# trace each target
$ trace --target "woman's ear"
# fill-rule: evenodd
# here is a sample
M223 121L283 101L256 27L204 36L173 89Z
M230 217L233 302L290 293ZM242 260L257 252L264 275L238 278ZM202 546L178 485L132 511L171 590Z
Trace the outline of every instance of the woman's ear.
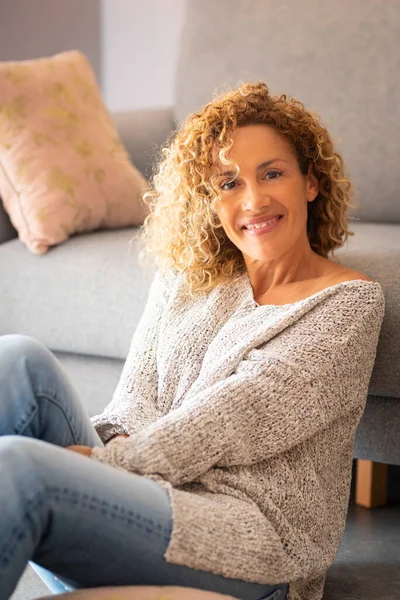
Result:
M319 184L317 179L312 170L311 164L309 167L308 173L306 177L306 182L307 200L308 202L312 202L317 197L319 190Z

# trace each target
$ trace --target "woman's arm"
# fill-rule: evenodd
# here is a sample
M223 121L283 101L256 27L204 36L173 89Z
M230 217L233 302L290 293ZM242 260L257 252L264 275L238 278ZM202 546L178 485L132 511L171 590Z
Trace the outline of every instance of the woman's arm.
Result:
M344 305L339 313L332 314L327 310L323 326L310 333L305 340L301 356L311 356L318 366L315 371L303 370L301 361L273 358L261 349L257 350L257 359L244 358L230 376L195 394L189 392L182 405L143 430L126 439L115 439L105 449L93 448L93 458L141 474L158 474L175 485L193 481L213 466L222 467L237 465L250 465L291 449L330 425L334 421L356 411L360 418L366 402L369 380L372 372L383 314L382 298L373 303L361 304L355 309ZM339 335L330 335L335 329L340 331Z

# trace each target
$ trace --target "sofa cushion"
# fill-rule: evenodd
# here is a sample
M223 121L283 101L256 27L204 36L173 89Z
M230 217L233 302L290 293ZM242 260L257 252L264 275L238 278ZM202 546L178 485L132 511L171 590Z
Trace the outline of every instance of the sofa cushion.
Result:
M400 205L398 198L400 175L398 160L400 153L400 137L398 133L400 117L400 79L398 75L400 48L398 37L400 22L400 2L396 0L375 0L371 2L352 2L341 0L333 2L286 0L272 0L254 3L247 1L236 2L234 11L231 0L191 0L187 3L177 70L175 117L178 123L210 101L215 91L222 92L244 81L265 80L273 94L285 94L295 97L321 116L348 168L362 203L355 213L364 221L400 223Z
M52 248L47 255L40 257L32 254L16 239L0 245L0 273L1 289L0 334L17 332L35 336L53 350L115 358L124 360L128 352L131 338L145 305L154 269L144 269L138 265L138 242L129 243L137 228L112 231L100 231L73 237L65 244ZM376 361L370 384L370 394L400 398L400 281L398 275L400 268L400 225L365 223L354 223L351 227L355 233L336 254L337 260L347 266L363 272L382 284L386 300L386 312L379 341Z
M51 349L57 351L125 359L129 349L130 341L146 302L148 290L155 270L141 268L138 263L138 244L130 239L138 232L137 227L110 231L100 231L74 236L66 243L52 248L43 256L32 254L17 238L0 245L0 306L0 335L13 332L22 333L35 337Z
M5 207L20 238L33 253L44 254L50 246L61 243L74 233L136 225L143 222L146 211L140 200L141 192L148 187L147 181L131 163L101 97L94 74L86 57L76 50L45 58L16 62L0 63L0 191Z

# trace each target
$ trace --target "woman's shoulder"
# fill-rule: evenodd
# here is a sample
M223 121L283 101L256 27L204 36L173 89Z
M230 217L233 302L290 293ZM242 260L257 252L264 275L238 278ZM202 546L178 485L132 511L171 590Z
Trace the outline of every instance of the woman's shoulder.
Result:
M361 271L341 266L332 271L324 282L324 289L321 296L329 298L329 302L321 307L325 319L327 311L332 312L335 320L339 314L343 314L344 323L350 313L355 323L360 316L360 322L371 319L377 324L381 324L385 311L385 296L382 287L380 283Z
M373 279L364 273L350 268L345 267L341 265L335 265L326 275L327 279L331 282L330 285L347 281L358 280L373 281Z
M336 287L341 289L342 300L344 292L351 302L353 295L354 297L353 302L359 302L363 297L368 304L376 304L384 306L385 302L384 293L382 287L379 282L373 279L368 275L361 271L340 265L336 265L327 275L323 287L328 290ZM341 282L344 285L342 290ZM367 286L364 282L368 284Z
M375 297L379 304L384 304L385 301L383 289L380 283L361 271L345 267L340 266L340 268L331 274L329 283L325 284L328 286L334 286L341 283L347 283L354 284L349 289L356 289L358 293L361 289L365 297ZM365 285L364 282L366 282L370 285Z
M364 272L341 265L333 262L329 260L327 266L326 271L322 273L318 280L317 289L322 290L329 290L333 287L337 286L341 288L339 284L344 283L344 284L349 283L349 286L344 286L344 289L348 288L349 293L353 290L362 289L366 294L368 290L377 293L381 296L383 295L383 291L379 282L373 279ZM372 285L365 285L364 282L366 282Z

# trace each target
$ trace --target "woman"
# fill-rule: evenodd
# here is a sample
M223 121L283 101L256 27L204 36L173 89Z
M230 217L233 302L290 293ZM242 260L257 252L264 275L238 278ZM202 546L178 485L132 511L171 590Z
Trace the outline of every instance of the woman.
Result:
M384 310L382 287L364 274L344 267L327 256L348 238L346 213L350 202L350 185L341 159L319 119L296 100L271 96L265 83L247 84L219 97L188 118L164 152L147 199L152 207L142 232L147 250L155 256L159 266L142 319L136 331L114 397L103 413L89 421L61 367L51 353L34 340L16 335L0 337L1 373L0 505L0 599L9 597L29 559L84 587L130 584L178 585L217 591L244 599L276 598L321 600L326 572L336 555L345 524L350 488L354 435L365 406Z

